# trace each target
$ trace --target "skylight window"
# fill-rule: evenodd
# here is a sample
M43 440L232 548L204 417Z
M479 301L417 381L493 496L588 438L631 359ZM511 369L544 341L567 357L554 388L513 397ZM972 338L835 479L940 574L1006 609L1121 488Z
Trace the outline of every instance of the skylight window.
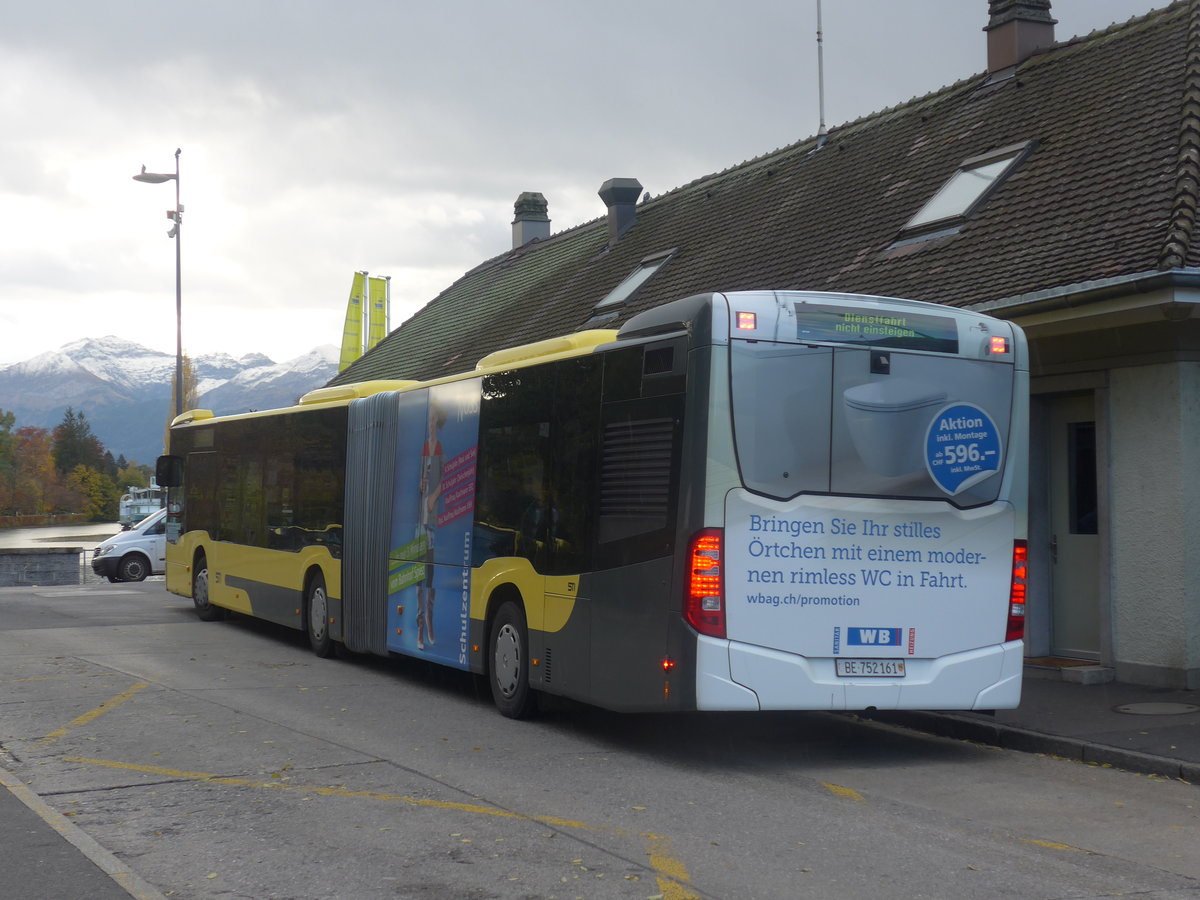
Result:
M904 232L938 231L958 225L972 214L999 186L1032 149L1032 142L1002 149L966 160L954 174L904 226Z
M644 258L636 269L628 275L618 284L602 299L596 305L597 312L601 312L624 303L630 299L644 283L658 271L668 260L675 250L671 250Z

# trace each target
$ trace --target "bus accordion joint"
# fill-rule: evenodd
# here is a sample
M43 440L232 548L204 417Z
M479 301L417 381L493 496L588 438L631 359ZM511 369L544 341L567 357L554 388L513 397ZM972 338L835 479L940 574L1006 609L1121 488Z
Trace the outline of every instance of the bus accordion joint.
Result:
M1027 562L1028 550L1026 541L1019 539L1014 541L1012 575L1007 622L1006 641L1023 640L1025 623L1027 579Z
M689 547L688 562L689 574L687 596L685 602L685 619L697 632L711 637L724 638L726 634L722 564L723 528L704 528L692 537Z

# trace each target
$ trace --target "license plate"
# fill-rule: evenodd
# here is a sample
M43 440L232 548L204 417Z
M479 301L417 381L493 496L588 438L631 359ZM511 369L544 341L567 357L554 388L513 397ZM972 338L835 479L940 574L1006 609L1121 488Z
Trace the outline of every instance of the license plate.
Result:
M905 677L905 660L891 659L835 659L835 674L840 677Z

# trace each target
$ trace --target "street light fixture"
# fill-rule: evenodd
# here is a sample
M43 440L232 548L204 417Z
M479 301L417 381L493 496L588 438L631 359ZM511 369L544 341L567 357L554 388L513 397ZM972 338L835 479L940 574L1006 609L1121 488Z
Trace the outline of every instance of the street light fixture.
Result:
M174 210L167 210L167 217L173 221L173 225L167 233L168 237L175 239L176 275L176 359L174 411L176 417L183 412L183 367L182 334L181 270L180 232L184 208L180 201L180 189L179 158L182 151L178 148L175 152L175 174L163 174L147 172L144 164L140 173L132 177L136 181L153 184L174 180L175 184L176 205Z

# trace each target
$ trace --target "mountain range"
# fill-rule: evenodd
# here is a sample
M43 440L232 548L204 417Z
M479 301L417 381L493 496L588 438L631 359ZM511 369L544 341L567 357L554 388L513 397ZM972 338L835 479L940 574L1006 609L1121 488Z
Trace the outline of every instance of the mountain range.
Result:
M164 430L171 403L175 357L114 336L76 341L20 362L0 366L0 409L14 413L17 427L29 425L51 429L61 423L68 405L85 414L94 433L114 457L123 456L129 461L152 465L161 451ZM252 353L237 359L219 352L190 358L197 378L198 405L219 415L289 406L309 390L322 386L337 373L339 349L325 344L287 362L276 363L262 354Z

